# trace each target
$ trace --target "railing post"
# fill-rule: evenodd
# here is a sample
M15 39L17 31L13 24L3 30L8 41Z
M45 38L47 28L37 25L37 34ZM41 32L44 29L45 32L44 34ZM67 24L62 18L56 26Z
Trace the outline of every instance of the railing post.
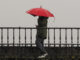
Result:
M26 27L25 29L25 48L26 46Z
M67 46L67 29L65 29L65 38L66 48Z
M31 34L30 38L30 43L32 48L32 27L30 30L30 36Z
M73 47L73 29L71 27L71 47Z
M14 48L15 40L15 29L13 27L13 46Z
M50 47L50 38L49 31L49 27L48 29L48 47Z
M7 46L9 46L9 28L7 28Z
M59 30L59 35L60 33L59 37L60 43L59 47L61 47L61 27Z
M79 29L77 29L77 47L79 47Z
M55 46L55 27L54 29L54 48Z
M71 56L73 56L73 29L71 27Z
M66 47L65 45L66 49L66 56L68 56L68 52L67 41L67 29L65 29L65 39Z
M20 26L19 29L19 47L21 42L21 40L20 42L21 38L20 34L21 36L20 31Z
M1 46L3 46L3 28L1 28Z

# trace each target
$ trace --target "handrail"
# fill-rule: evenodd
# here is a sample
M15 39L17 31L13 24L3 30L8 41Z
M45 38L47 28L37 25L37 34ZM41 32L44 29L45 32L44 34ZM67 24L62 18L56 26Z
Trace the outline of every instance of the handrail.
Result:
M48 38L47 46L48 45L49 46L51 44L55 45L54 46L58 44L61 48L62 43L63 44L66 46L69 44L68 41L69 39L70 41L71 46L75 45L74 44L78 46L79 46L80 43L79 42L80 37L79 39L80 32L79 34L80 27L47 27L45 28L49 31L47 31L48 35L47 39ZM1 35L0 39L1 43L0 41L1 46L5 44L7 44L8 47L10 43L11 44L9 41L10 41L9 37L10 39L10 31L12 28L12 33L11 31L12 35L12 39L13 43L12 42L13 46L17 43L15 43L16 41L15 35L16 37L15 32L17 30L18 30L17 34L20 36L18 36L18 40L19 40L17 44L19 44L19 47L21 43L22 45L21 38L21 31L23 28L24 32L24 39L25 43L24 41L25 47L28 43L29 44L32 46L34 45L31 45L35 43L33 43L33 37L32 39L33 35L32 36L34 28L36 31L37 28L35 27L0 27L0 37ZM29 35L27 37L27 28L29 30L30 36L30 42L27 42L27 38ZM73 42L74 38L74 32L72 31L76 30L76 35L75 33L76 38L76 42L78 43L75 43ZM65 42L63 43L62 42L62 37L63 39L62 34L63 31L61 30L64 30L64 38ZM53 33L53 39L51 39L49 38L52 36L50 32L50 30L53 30L52 35ZM4 43L3 39L4 40L4 36L8 37L5 39L7 39L7 43ZM56 41L57 41L56 37L57 37L59 41L58 42L57 44ZM7 33L7 36L3 34L6 33ZM52 40L53 42L54 43L49 42ZM44 28L39 28L40 29L46 29ZM70 35L69 38L68 40L68 35ZM60 35L58 36L58 38L56 34ZM6 30L6 32L3 31ZM58 31L58 32L55 31L59 30ZM67 31L70 30L70 32ZM35 33L36 33L36 32L35 31ZM69 33L71 34L68 34Z

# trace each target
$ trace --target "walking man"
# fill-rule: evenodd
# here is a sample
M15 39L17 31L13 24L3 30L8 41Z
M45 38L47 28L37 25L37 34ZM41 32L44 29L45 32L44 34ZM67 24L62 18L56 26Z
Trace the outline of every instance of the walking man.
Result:
M28 14L30 14L35 17L35 16L39 16L38 21L38 25L35 27L37 28L36 41L35 42L38 49L39 47L39 51L40 50L42 54L39 56L37 57L39 58L43 58L47 56L48 54L45 49L44 47L44 43L43 45L45 39L47 38L47 28L46 30L47 26L47 21L48 17L54 17L54 15L52 13L45 9L41 7L39 8L34 8L27 11Z
M41 50L41 55L37 57L39 58L43 58L47 56L48 54L44 47L44 41L47 37L47 28L46 30L47 26L47 21L48 17L39 16L38 21L38 25L35 27L37 28L36 41L35 42L38 49L39 47L40 52Z

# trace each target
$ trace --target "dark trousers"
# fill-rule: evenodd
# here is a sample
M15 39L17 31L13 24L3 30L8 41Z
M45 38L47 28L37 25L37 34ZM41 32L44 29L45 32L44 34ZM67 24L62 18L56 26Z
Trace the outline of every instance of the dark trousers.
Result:
M37 49L38 47L41 52L42 53L46 53L46 51L44 47L44 39L37 37L36 36L36 41L35 41Z

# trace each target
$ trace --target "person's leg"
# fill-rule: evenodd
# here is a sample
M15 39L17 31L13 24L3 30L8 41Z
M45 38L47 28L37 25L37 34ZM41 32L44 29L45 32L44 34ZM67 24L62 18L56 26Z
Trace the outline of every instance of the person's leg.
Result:
M46 53L46 51L43 45L44 41L44 39L37 37L36 40L36 44L37 48L39 48L42 53Z
M44 39L38 38L37 36L36 41L36 43L37 49L38 47L41 52L41 56L40 54L37 58L43 58L47 56L48 54L45 49L43 43L44 43Z
M44 41L45 40L41 41L42 46L44 47Z

